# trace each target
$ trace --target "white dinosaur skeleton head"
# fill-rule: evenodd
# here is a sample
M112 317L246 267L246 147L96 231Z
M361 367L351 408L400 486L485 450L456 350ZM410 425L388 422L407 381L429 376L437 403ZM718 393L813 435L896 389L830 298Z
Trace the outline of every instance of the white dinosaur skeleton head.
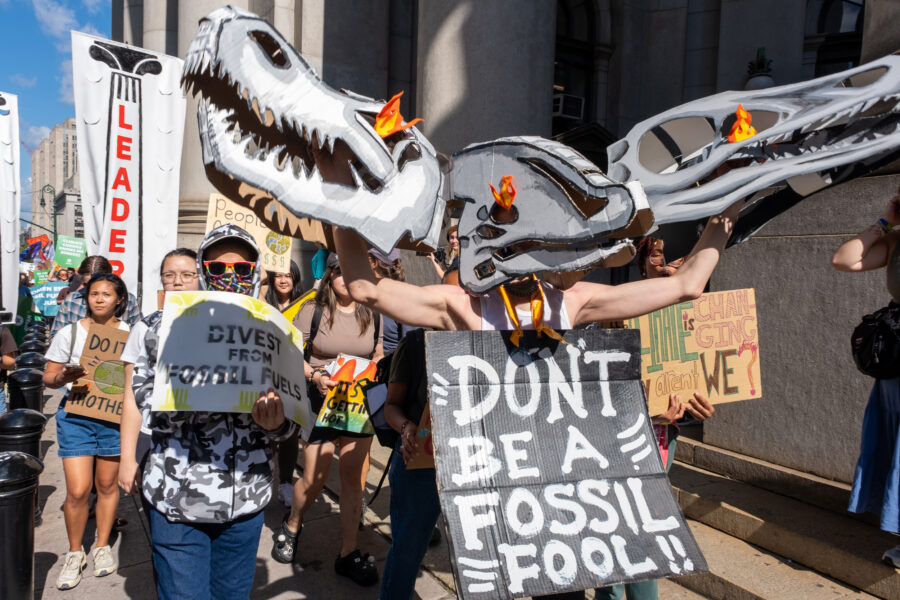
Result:
M617 184L602 174L599 168L573 149L560 143L536 137L515 137L471 145L454 156L453 185L454 200L465 202L458 228L460 244L460 284L471 293L479 294L512 279L532 273L551 271L578 271L598 265L613 266L629 262L634 251L628 236L642 236L653 222L640 184ZM506 211L495 200L491 185L500 187L501 178L511 176L516 193L511 207Z
M852 69L800 83L759 90L725 92L681 105L637 124L625 137L608 148L610 179L624 182L639 181L643 186L661 234L677 231L671 224L682 223L682 229L694 227L694 222L720 212L736 200L753 195L753 203L743 211L731 243L739 243L760 229L768 221L814 192L869 172L900 156L900 55L891 55ZM727 139L739 104L751 114L756 134L731 144ZM688 244L675 253L680 256L697 237L689 236ZM667 255L671 246L667 238Z
M248 12L226 6L204 17L186 55L183 82L187 91L199 92L202 98L198 115L203 155L208 177L222 193L254 209L272 229L297 236L301 218L311 218L354 229L379 250L388 252L404 237L434 246L438 239L445 205L439 196L442 176L433 147L414 127L381 138L374 128L375 118L384 104L346 91L335 91L322 82L306 60L266 21Z

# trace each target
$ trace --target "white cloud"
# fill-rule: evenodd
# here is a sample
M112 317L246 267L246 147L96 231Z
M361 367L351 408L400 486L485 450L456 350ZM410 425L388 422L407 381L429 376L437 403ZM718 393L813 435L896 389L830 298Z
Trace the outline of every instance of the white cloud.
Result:
M91 23L87 23L75 30L91 35L99 37L107 37Z
M51 0L32 0L35 16L43 32L59 40L67 38L70 30L78 27L77 21L73 10L62 4Z
M23 141L33 150L36 150L40 144L42 140L48 137L51 130L46 126L27 126L24 131L22 137Z
M73 75L72 68L72 59L61 61L60 67L61 73L56 79L60 82L59 93L59 101L75 106L74 105Z
M37 76L33 76L29 78L22 74L17 74L10 75L10 80L16 85L20 87L27 88L34 87L37 83Z
M106 2L106 0L82 0L82 3L89 13L93 14L97 13L100 9Z

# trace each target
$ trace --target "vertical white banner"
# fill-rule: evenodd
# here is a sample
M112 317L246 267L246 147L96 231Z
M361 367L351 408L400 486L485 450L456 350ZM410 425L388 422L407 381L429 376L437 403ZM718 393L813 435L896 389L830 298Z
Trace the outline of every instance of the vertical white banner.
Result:
M179 85L183 60L72 31L73 72L79 169L88 253L106 256L132 293L137 296L145 314L156 310L159 285L159 264L164 254L176 246L177 234L179 176L186 104Z
M0 323L15 323L18 298L19 228L20 206L20 151L17 96L0 91Z

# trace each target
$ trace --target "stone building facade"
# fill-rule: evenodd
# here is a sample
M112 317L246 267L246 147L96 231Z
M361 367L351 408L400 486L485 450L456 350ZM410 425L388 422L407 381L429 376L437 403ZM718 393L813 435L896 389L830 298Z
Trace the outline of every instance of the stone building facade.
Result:
M74 118L69 118L64 122L53 127L49 134L31 154L32 185L31 209L34 223L48 229L53 229L52 207L55 206L57 214L57 234L79 237L84 237L84 225L80 194L78 170L76 122ZM32 233L37 236L47 232L43 229L33 228ZM52 198L50 191L42 192L46 185L53 186Z
M898 3L891 0L537 0L526 2L511 0L370 0L234 0L231 4L264 15L312 63L329 85L384 99L404 89L402 114L425 119L421 128L440 152L450 154L473 142L510 135L557 136L605 167L604 148L645 118L691 99L749 85L748 65L763 47L773 85L787 84L844 69L900 48ZM844 482L851 479L869 381L854 370L846 338L861 314L887 302L881 273L848 276L831 271L827 261L844 238L873 221L897 186L898 177L887 172L819 194L776 220L752 241L727 253L713 280L712 289L755 287L758 292L764 400L725 406L704 427L705 442ZM113 34L116 39L182 57L202 16L223 4L214 0L113 0ZM210 185L203 176L193 100L189 98L183 157L179 227L182 242L195 242L202 233Z

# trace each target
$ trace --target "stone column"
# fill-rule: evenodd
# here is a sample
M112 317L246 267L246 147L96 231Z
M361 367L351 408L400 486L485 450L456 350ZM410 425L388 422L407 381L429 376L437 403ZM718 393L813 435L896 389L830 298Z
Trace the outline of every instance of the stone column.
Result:
M294 0L275 0L273 11L273 24L276 30L278 30L288 42L294 45L295 35L295 15Z
M173 0L145 0L143 4L143 47L156 52L173 55L177 53L177 2Z
M123 5L121 38L124 43L136 46L143 46L143 17L144 13L143 0L124 0ZM148 0L149 3L154 3L154 0Z
M203 163L196 115L198 106L197 100L189 95L187 101L184 138L180 173L178 243L182 246L197 248L205 231L209 195L215 190L206 177ZM200 19L224 4L218 0L194 0L190 2L178 2L178 56L183 59L190 43L196 34ZM230 5L240 8L248 9L248 0L233 0Z
M515 0L497 0L490 2L471 0L446 0L442 2L419 2L418 30L417 115L403 115L408 119L421 116L425 121L421 128L439 151L451 153L473 142L513 135L550 135L556 4L549 0L538 0L528 3L528 10Z
M900 50L900 30L896 25L900 16L900 5L894 0L868 0L865 5L865 11L861 57L861 62L867 62L880 57Z

